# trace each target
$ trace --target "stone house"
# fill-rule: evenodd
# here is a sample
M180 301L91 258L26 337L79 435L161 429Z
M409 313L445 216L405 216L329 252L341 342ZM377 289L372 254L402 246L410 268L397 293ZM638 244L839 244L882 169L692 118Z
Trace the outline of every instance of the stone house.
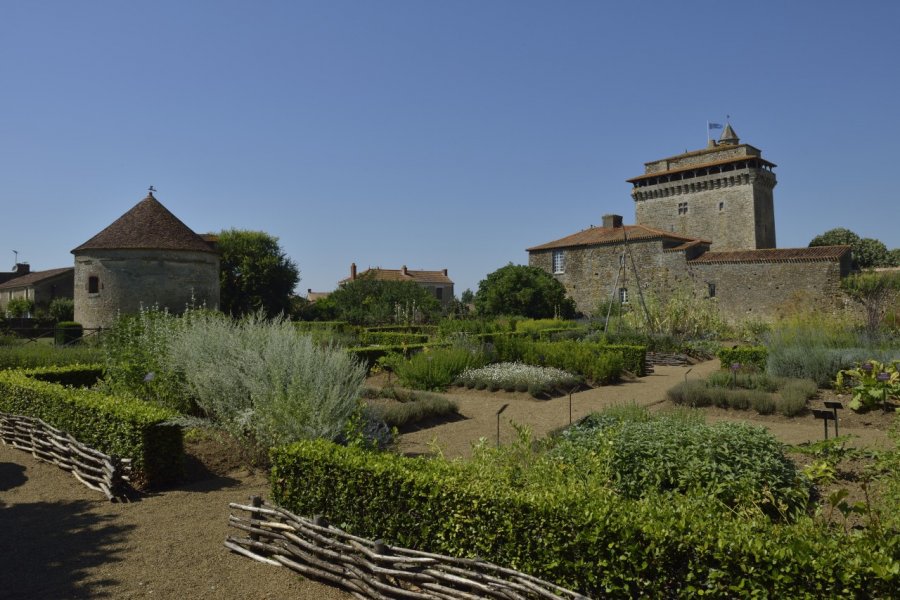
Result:
M454 298L454 283L448 276L448 270L435 271L409 270L406 265L397 270L389 269L383 269L379 267L368 269L358 274L356 264L352 263L350 269L350 276L340 281L339 286L360 277L370 277L377 280L392 281L411 281L426 289L439 300L443 308L447 308Z
M776 183L773 164L763 159L758 149L741 143L729 124L718 142L710 142L708 148L646 163L644 175L629 180L633 185L632 196L636 205L636 225L624 225L620 215L604 215L602 227L591 227L560 239L528 248L529 264L546 270L563 284L581 312L593 315L603 301L614 299L624 303L633 300L638 289L663 301L679 290L685 290L699 301L715 301L724 318L735 321L750 317L769 321L800 303L828 311L844 307L839 281L851 271L851 255L849 246L783 249L775 249L775 229L772 191Z
M74 283L75 320L87 328L109 327L119 314L137 313L142 307L157 306L178 314L191 304L217 309L219 304L219 256L214 246L214 239L206 240L191 230L156 199L151 192L148 196L102 231L72 251L75 260Z
M9 301L20 298L32 300L36 308L47 308L52 300L56 298L73 298L74 269L71 267L31 272L28 265L17 265L17 271L25 271L25 273L0 284L0 314L5 314Z

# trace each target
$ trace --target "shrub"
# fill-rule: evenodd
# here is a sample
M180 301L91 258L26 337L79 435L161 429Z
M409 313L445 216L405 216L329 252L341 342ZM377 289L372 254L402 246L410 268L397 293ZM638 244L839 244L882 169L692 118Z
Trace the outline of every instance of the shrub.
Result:
M889 398L900 397L900 361L893 361L893 363L882 363L875 360L869 360L856 368L844 370L838 372L835 385L839 389L847 389L852 385L853 397L848 407L855 411L863 411L868 410L885 401Z
M360 344L374 346L378 345L391 346L397 346L423 344L428 343L428 335L424 334L389 331L374 331L368 330L360 333L359 338Z
M707 406L709 402L706 382L701 380L689 380L680 382L667 391L667 399L676 404L687 406Z
M483 366L485 359L483 353L463 348L451 347L438 349L428 352L423 352L415 355L397 365L395 371L402 385L416 389L432 391L439 391L446 390L461 373L469 368Z
M416 392L412 398L387 407L376 406L372 408L380 418L389 426L401 429L429 419L438 418L458 413L458 405L451 400L437 395Z
M378 363L380 359L390 356L394 354L407 358L427 348L443 347L443 344L407 344L409 345L389 346L361 347L348 348L344 351L366 365L369 370Z
M33 300L24 298L12 298L7 302L6 309L7 316L22 318L23 317L29 317L35 309L35 305Z
M722 348L718 351L717 356L720 360L722 369L730 369L734 364L738 364L743 367L752 366L760 371L765 371L767 363L767 348L760 346L741 346L734 348Z
M776 401L776 408L779 413L789 417L795 416L801 413L806 409L807 401L818 393L818 388L814 381L806 379L786 379L780 383L780 396Z
M0 412L40 418L49 424L70 434L79 441L102 452L132 459L132 465L137 479L152 485L178 480L182 474L183 453L181 429L166 422L177 416L174 412L125 397L114 397L91 390L68 388L34 379L21 372L0 371Z
M752 402L750 392L749 390L740 389L736 390L733 390L729 392L725 392L724 396L729 408L740 410L746 410L750 407Z
M643 346L615 346L571 341L551 342L540 342L513 336L495 336L493 343L499 360L510 362L521 362L532 365L553 367L577 374L597 384L608 384L618 380L624 368L634 369L635 374L643 374L646 350Z
M92 346L81 345L66 347L57 347L46 344L29 343L6 346L0 346L0 370L7 369L30 368L79 364L90 364L103 362L103 354L101 350Z
M83 335L83 326L79 323L68 321L58 322L54 334L56 345L61 346L69 345L76 341L81 339Z
M166 345L168 360L176 372L183 374L185 383L198 406L218 424L234 435L264 447L302 439L321 438L333 440L339 437L356 411L365 376L365 367L344 351L314 344L308 336L298 336L290 322L279 319L267 321L256 315L236 322L216 314L196 313L187 317L181 327L174 328Z
M771 394L757 390L751 390L747 392L749 395L750 404L752 408L762 415L768 415L774 413L776 406L776 402Z
M523 392L532 389L540 390L539 394L550 391L568 391L580 385L582 381L579 377L558 369L550 367L541 367L516 363L497 363L480 368L468 369L460 374L456 381L457 385L467 385L482 382L486 385L492 383L495 387Z
M100 364L88 365L77 365L38 367L21 371L28 377L37 380L72 387L92 387L100 380L103 374L103 368Z

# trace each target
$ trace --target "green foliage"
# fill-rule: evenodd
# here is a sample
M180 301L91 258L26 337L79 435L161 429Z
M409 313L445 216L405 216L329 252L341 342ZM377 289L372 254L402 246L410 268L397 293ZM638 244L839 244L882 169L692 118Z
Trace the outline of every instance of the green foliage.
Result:
M730 369L724 369L711 373L706 380L712 386L725 387L730 388L735 387L747 389L760 390L767 392L775 392L779 387L779 382L766 374L750 370L740 369L736 370Z
M86 388L94 386L103 377L103 366L98 364L74 365L41 367L21 370L25 375L36 380L65 386Z
M782 383L780 391L780 396L776 401L776 407L777 411L785 416L790 417L796 416L805 410L808 400L815 396L818 392L818 387L815 382L807 379L788 379Z
M509 264L491 273L481 281L474 299L476 310L479 315L488 316L513 315L536 319L559 318L572 318L575 313L575 302L566 296L565 287L551 275L541 268Z
M547 342L537 341L514 336L495 336L493 341L498 360L509 362L521 362L532 365L553 367L581 375L586 379L597 384L607 384L617 381L621 375L623 368L642 376L645 371L646 348L641 346L610 345L572 341Z
M74 300L70 298L59 297L52 299L48 307L48 315L54 320L60 323L74 320Z
M571 391L581 386L582 382L580 377L555 368L535 366L518 363L497 363L483 367L464 371L455 381L456 385L482 389L490 387L508 390L529 391L534 398L546 395L557 395Z
M130 396L182 413L196 413L196 407L188 393L183 375L168 362L168 343L178 329L184 325L185 321L172 315L167 311L151 307L133 315L121 315L110 330L104 334L103 345L105 377L103 384L105 391L115 395ZM212 354L203 358L212 363L219 358Z
M359 344L373 346L382 345L387 346L418 345L427 343L429 338L427 334L412 333L389 331L377 331L365 330L360 333L359 338Z
M834 228L814 238L809 243L809 247L837 245L847 245L851 246L854 268L861 269L866 269L874 267L891 266L892 258L885 245L881 241L870 238L862 238L847 228Z
M809 247L843 245L848 245L852 247L858 244L860 240L859 236L850 230L845 228L834 228L813 238L809 243Z
M76 341L81 339L83 335L83 328L80 323L69 321L62 321L57 323L54 335L55 344L61 346L74 343Z
M397 363L394 369L402 385L416 389L432 391L445 391L464 370L471 368L476 368L485 364L486 358L482 352L468 348L454 347L449 347L426 351L413 355L408 360Z
M646 295L645 302L650 318L650 323L642 308L636 306L622 315L622 321L629 329L646 334L653 334L685 339L695 339L718 336L728 328L720 315L715 299L698 298L690 288L682 287L677 289L664 302L651 293Z
M345 321L294 321L293 323L296 329L300 332L325 331L332 331L340 333L355 333L357 328Z
M735 423L704 424L700 418L690 413L678 413L635 419L595 413L563 432L551 455L564 464L578 470L587 456L602 454L610 469L607 474L616 490L630 498L640 498L653 491L710 494L729 506L748 504L764 507L775 517L804 510L810 493L808 487L798 475L793 463L784 455L783 446L764 428Z
M35 308L35 305L33 300L25 298L14 298L7 301L6 311L7 315L11 317L20 318L27 317L31 315Z
M545 319L526 319L515 321L515 331L537 337L541 334L550 331L557 332L567 330L575 330L581 328L576 321L551 318Z
M103 361L103 353L99 348L83 345L61 347L45 344L30 343L0 346L0 370L7 369L44 367L49 366L62 366L76 364L84 364L99 363Z
M704 471L726 479L726 487L755 489L763 507L773 506L758 473L773 473L779 485L789 482L790 466L783 462L771 441L761 434L717 431L714 440L731 440L722 451L713 443L698 443L694 453L703 460L686 468L699 483L687 493L649 491L643 498L628 498L612 489L603 458L612 453L600 444L599 453L579 452L578 469L545 453L535 453L529 440L495 450L482 445L471 462L417 459L367 452L320 442L304 442L272 450L272 501L298 514L320 514L356 535L384 539L387 543L456 556L477 557L539 576L592 597L758 597L811 598L834 597L891 597L900 583L900 550L877 541L866 531L851 536L798 513L794 521L775 523L751 502L739 498L735 509L722 506L712 476L703 478ZM642 451L636 434L625 433L616 443L637 454ZM753 465L754 452L764 453L762 464ZM666 450L678 455L677 436ZM788 483L785 504L794 498ZM622 464L625 470L636 468L633 462ZM745 466L752 475L743 478Z
M741 366L740 368L751 366L761 371L765 371L767 365L768 353L766 348L761 346L739 346L734 348L722 348L718 351L717 356L723 369L730 369L733 365L737 364Z
M714 406L739 410L753 409L760 414L767 415L777 411L786 416L795 416L806 409L807 400L817 393L817 387L814 381L787 378L773 379L762 373L752 373L722 370L711 374L707 380L691 380L679 383L667 391L667 398L675 404L691 407Z
M296 264L282 251L277 238L264 232L230 229L218 233L218 247L220 254L220 303L222 312L237 317L261 311L269 317L288 314L291 308L290 298L300 277Z
M434 322L439 319L441 312L440 302L426 289L415 282L407 281L383 281L370 276L363 275L338 287L327 299L333 307L338 318L356 325L415 324Z
M851 390L853 394L849 407L853 410L864 412L882 404L889 398L900 398L900 360L896 360L889 363L882 363L876 360L870 360L852 369L845 369L838 372L836 377L835 388L842 390Z
M447 344L404 344L406 345L392 346L356 347L348 348L344 351L353 356L369 368L367 369L372 369L381 359L395 355L405 358L408 358L428 348L437 348L445 346Z
M180 375L200 409L216 423L238 438L263 447L318 437L333 440L341 435L358 407L357 403L365 376L365 367L343 350L315 345L310 337L297 334L291 322L279 319L267 321L260 314L235 321L213 313L192 313L183 318L180 326L171 329L165 345L166 359L173 372Z
M401 402L387 406L376 405L372 407L375 412L388 426L403 429L430 419L442 418L451 415L458 414L458 404L442 396L420 392L411 392L404 395L393 396L397 399L404 398Z
M132 459L137 478L151 485L178 480L182 474L183 451L181 429L166 423L177 415L171 411L128 398L111 396L91 390L71 388L36 380L22 372L0 371L0 411L13 414L36 417L72 435L79 441L102 452Z

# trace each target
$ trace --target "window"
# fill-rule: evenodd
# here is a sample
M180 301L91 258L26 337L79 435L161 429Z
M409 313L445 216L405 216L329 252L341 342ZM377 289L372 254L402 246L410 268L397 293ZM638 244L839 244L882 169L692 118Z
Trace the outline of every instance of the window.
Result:
M88 287L87 291L91 294L95 294L99 293L99 277L95 276L89 276L88 281Z
M723 211L724 209L724 202L719 202L718 209L719 207L719 211Z
M560 274L565 272L564 254L564 250L554 250L552 257L552 265L554 274Z
M688 213L688 203L686 202L681 202L679 203L678 204L678 215L684 215Z
M443 299L443 288L438 286L435 290L436 297L439 301Z
M707 283L708 287L708 297L712 298L716 296L716 284L714 283L709 282Z
M619 291L619 299L620 303L625 304L629 303L628 302L628 292L627 288L620 288Z

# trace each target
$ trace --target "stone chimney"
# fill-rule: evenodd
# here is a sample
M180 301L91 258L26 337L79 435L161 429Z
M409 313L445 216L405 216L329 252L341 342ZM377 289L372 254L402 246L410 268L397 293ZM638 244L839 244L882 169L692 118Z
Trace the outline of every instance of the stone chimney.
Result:
M402 268L402 275L404 276L408 276L408 270L406 265L403 265Z
M623 225L623 218L621 215L611 214L606 214L608 215L603 215L602 219L603 227L606 228L621 228Z
M448 269L446 268L445 267L442 271L442 272L444 276L448 276Z
M16 263L13 270L18 276L25 275L30 273L30 263Z
M351 281L356 280L357 278L357 266L354 261L354 263L351 263L350 270L350 277Z

